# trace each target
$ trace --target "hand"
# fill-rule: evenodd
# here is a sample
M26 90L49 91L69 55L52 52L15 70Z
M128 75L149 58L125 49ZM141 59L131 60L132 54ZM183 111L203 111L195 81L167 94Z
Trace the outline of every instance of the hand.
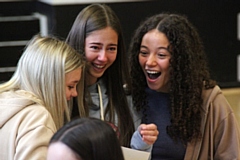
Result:
M142 137L142 140L146 143L150 145L154 143L155 143L155 142L157 139L157 137L159 133L157 129L157 126L154 124L141 124L138 128L138 130L140 133Z

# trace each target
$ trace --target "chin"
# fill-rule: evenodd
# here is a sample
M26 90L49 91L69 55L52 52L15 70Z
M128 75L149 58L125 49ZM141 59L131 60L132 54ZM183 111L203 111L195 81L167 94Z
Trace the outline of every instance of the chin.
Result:
M148 84L148 87L152 90L158 91L160 89L158 87L151 85Z

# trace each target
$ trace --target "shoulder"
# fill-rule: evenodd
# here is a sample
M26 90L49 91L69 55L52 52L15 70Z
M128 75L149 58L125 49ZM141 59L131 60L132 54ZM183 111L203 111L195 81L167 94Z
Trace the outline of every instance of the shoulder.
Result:
M228 118L226 117L233 115L233 111L230 105L225 97L222 92L219 86L215 86L214 88L206 90L203 91L203 108L207 114L207 112L210 112L213 116L213 114L220 118L220 117L224 119L224 118Z
M20 112L19 113L19 121L21 118L21 123L19 124L16 139L17 146L16 147L16 155L17 159L46 159L47 147L51 138L54 134L56 132L56 128L53 120L50 114L46 109L44 106L33 104L35 105L30 105L26 107Z
M216 100L216 98L220 96L220 97L224 97L219 86L216 85L214 88L208 89L203 89L202 94L203 102L203 106L207 106L212 103Z
M51 132L55 132L56 130L55 124L49 111L43 106L37 104L33 104L26 107L22 110L19 112L19 116L21 116L22 121L20 127L28 126L30 130L38 127L45 127L51 130L53 131Z
M220 87L216 85L215 87L208 89L203 89L202 94L203 100L205 101L210 100L210 101L214 99L217 95L222 93Z

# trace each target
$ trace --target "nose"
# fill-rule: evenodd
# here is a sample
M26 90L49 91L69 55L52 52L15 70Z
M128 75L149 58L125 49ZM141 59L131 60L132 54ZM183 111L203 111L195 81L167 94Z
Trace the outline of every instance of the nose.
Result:
M76 89L74 89L71 94L72 97L76 97L78 94Z
M107 54L106 50L103 49L100 53L99 52L98 59L100 61L104 61L102 62L107 61Z
M154 54L150 54L146 62L146 65L149 66L153 66L157 64L155 55Z

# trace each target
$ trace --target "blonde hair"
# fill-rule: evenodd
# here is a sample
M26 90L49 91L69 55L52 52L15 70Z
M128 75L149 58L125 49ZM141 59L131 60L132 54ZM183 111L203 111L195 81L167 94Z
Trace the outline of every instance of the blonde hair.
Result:
M58 130L64 123L64 118L67 118L68 122L70 119L70 109L67 103L65 89L65 74L70 72L78 68L82 68L82 75L81 79L79 83L79 88L83 88L84 70L85 62L80 54L79 54L71 47L65 43L65 42L53 37L42 37L39 35L34 36L25 49L25 50L18 63L17 68L14 74L11 79L0 86L0 93L5 91L14 90L24 90L30 92L35 95L38 99L31 99L38 104L45 106L52 116Z

